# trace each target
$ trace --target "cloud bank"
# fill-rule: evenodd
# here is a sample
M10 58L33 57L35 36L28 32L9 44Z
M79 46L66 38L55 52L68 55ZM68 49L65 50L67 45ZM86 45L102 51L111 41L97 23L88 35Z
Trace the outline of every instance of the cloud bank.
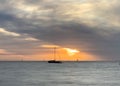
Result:
M15 55L28 55L35 54L36 51L38 51L38 46L46 44L52 44L64 47L75 48L79 50L80 51L85 52L105 60L120 60L120 52L119 54L120 48L120 38L119 40L120 34L120 22L119 24L120 18L120 12L119 10L120 4L119 0L112 0L114 1L106 0L53 0L20 0L19 2L16 0L0 0L0 49L4 49L10 52L15 53Z

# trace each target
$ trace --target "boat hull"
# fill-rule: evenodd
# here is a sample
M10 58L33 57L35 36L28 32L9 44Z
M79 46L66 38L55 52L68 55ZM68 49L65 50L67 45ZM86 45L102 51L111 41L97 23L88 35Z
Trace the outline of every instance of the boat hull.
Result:
M49 61L47 62L49 63L63 63L61 61L51 60Z

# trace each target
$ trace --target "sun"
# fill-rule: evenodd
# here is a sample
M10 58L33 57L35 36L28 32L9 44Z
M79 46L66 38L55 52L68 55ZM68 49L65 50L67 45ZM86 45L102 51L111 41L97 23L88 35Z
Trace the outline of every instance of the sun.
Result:
M65 48L64 48L67 52L69 56L72 56L79 52L79 51L75 49Z

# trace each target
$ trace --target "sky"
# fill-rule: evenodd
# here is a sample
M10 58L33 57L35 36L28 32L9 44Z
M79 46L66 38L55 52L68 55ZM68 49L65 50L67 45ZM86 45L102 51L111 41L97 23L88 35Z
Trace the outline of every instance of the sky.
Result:
M120 9L119 11L120 5L120 1L118 0L63 0L10 0L0 0L0 60L11 60L9 61L18 60L48 60L53 58L53 48L57 46L57 51L58 51L60 55L59 60L74 60L78 59L82 61L94 61L92 60L103 61L113 61L120 60Z

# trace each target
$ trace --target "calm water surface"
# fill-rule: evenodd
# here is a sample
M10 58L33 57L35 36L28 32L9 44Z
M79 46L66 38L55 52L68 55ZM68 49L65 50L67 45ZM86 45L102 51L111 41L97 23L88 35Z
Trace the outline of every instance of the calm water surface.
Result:
M46 62L0 62L0 86L120 86L120 66L118 62L65 62L61 64L50 64Z

